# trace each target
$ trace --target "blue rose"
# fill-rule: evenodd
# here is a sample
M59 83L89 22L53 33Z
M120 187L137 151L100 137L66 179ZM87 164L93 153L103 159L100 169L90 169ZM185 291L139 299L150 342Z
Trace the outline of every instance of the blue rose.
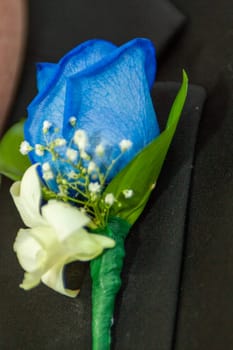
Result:
M44 178L48 185L53 191L57 191L56 175L60 173L67 174L75 170L72 166L80 160L80 152L83 151L82 160L86 165L97 164L103 171L111 165L113 159L120 158L106 178L108 182L141 150L159 134L159 128L150 95L150 90L154 82L156 67L155 50L150 40L139 38L131 41L120 47L103 40L90 40L73 49L62 58L58 64L46 63L37 64L37 75L38 93L28 108L28 118L25 124L25 140L33 147L29 157L33 163L40 163L47 174ZM55 145L55 153L49 152L47 147L51 144Z

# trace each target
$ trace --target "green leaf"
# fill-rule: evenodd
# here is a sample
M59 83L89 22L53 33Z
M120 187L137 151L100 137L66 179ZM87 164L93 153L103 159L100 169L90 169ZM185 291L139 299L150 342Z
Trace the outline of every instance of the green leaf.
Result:
M138 154L109 184L106 189L104 195L112 192L121 205L119 206L117 202L111 209L110 215L118 216L132 224L135 222L143 210L148 200L152 189L158 178L168 150L174 135L186 99L188 86L188 78L184 70L183 73L183 80L181 86L170 111L165 130L153 141ZM131 189L135 192L132 197L128 199L124 198L122 191L126 189Z
M23 120L13 125L8 131L7 131L3 137L0 142L0 173L8 177L13 180L17 180L21 179L22 175L31 164L27 156L23 156L19 151L20 144L24 139L24 134L23 130L24 124L24 120Z

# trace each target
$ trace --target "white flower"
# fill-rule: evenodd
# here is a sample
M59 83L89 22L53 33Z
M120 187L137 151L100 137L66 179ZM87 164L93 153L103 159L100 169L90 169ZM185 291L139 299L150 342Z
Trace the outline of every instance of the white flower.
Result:
M90 157L85 151L81 150L80 153L80 157L85 160L89 160L90 158Z
M76 175L75 171L72 170L67 174L68 178L73 179L75 179L77 177L77 173Z
M83 130L79 129L75 131L73 139L75 144L78 146L79 150L80 150L84 151L87 145L88 140L87 137L86 132Z
M95 151L96 155L101 156L105 155L104 154L104 146L101 144L100 144L96 146Z
M124 191L123 189L123 194L126 199L131 198L132 197L134 193L132 189L125 189Z
M71 126L75 126L77 121L77 118L74 116L73 116L69 118L69 122Z
M43 178L45 181L52 180L54 177L53 173L50 166L49 162L46 162L42 164L42 174Z
M44 172L52 170L51 169L49 162L46 162L42 164L42 169Z
M65 295L73 297L77 295L78 291L71 290L64 288L62 275L64 265L73 261L78 260L86 261L94 258L102 253L103 249L113 247L115 243L113 240L101 235L91 234L83 227L89 223L89 218L78 209L68 204L54 200L50 200L47 204L41 207L41 202L42 198L40 181L36 171L36 165L32 165L25 173L21 182L15 182L12 186L10 191L16 206L27 228L19 230L14 246L19 262L26 272L21 287L26 290L30 289L38 285L41 281L53 289Z
M77 160L78 154L77 150L70 148L68 148L66 152L66 155L69 160L73 162Z
M120 143L119 145L122 152L124 152L128 150L130 147L131 149L132 143L130 140L123 139Z
M52 171L46 171L45 173L44 171L42 175L44 180L47 181L54 179L54 176Z
M88 172L89 174L93 172L96 168L96 166L95 162L91 161L90 161L88 165Z
M32 147L30 145L27 141L22 141L20 145L20 153L23 155L27 155L32 149Z
M40 144L36 144L35 147L35 151L36 155L41 156L45 155L44 154L44 147Z
M63 146L67 145L66 144L66 140L63 138L56 138L53 142L55 147L58 146L58 147Z
M58 195L61 196L67 196L68 191L66 186L62 185L59 185L58 187L59 191Z
M91 193L96 193L100 192L101 188L101 185L97 182L90 182L90 185L89 183L88 188Z
M46 120L43 122L43 126L42 129L43 133L47 133L50 128L51 128L52 124L50 121Z
M109 205L110 206L112 206L115 200L115 198L113 194L112 193L108 193L105 197L105 203Z

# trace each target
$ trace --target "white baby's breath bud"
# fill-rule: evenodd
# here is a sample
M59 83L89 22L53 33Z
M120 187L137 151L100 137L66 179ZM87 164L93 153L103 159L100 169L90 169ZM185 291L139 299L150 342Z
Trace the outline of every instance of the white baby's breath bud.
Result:
M156 186L156 183L153 183L151 186L151 190L154 190Z
M23 155L27 155L32 149L32 148L29 143L30 142L28 142L24 140L24 141L21 142L20 147L20 153Z
M90 158L90 156L84 151L80 151L80 157L85 160L89 160Z
M99 156L103 156L104 154L104 146L101 144L100 144L96 146L95 151L96 155Z
M113 194L112 193L108 193L105 197L105 203L109 205L110 206L112 206L115 200L115 198Z
M42 127L43 133L47 133L51 127L52 125L52 123L50 121L46 120L43 122L43 129Z
M37 156L43 156L44 154L44 146L40 144L36 144L35 147L35 152Z
M52 180L54 177L53 173L51 172L53 171L47 171L42 173L44 174L42 175L44 179L44 180L49 181L47 180Z
M75 171L71 170L73 171L71 171L67 174L68 178L73 179L75 179L77 177L77 173L76 175Z
M42 164L42 168L43 172L51 171L51 168L49 162L46 162Z
M101 185L97 182L91 182L88 186L89 191L92 193L96 193L100 192L101 188Z
M58 187L59 191L59 195L62 196L66 196L68 192L67 189L67 187L60 185Z
M134 193L132 189L125 189L124 191L123 189L123 194L126 199L131 198L132 197Z
M77 145L80 150L84 151L87 145L88 140L87 137L86 132L83 130L79 129L75 131L73 139L74 143Z
M70 125L74 127L76 124L77 120L75 116L71 116L69 119L69 121Z
M71 149L73 148L68 148L66 152L66 155L69 160L73 162L76 161L77 157L78 157L78 153L77 150Z
M63 146L67 145L66 144L66 140L63 138L58 138L53 141L55 147L58 146L58 147Z
M43 175L42 175L45 180L50 180L54 178L54 176L51 170L51 168L49 162L46 162L42 164L42 171Z
M96 166L95 162L91 161L90 161L88 165L88 172L89 174L93 172L96 168Z
M119 145L122 152L124 152L128 150L130 147L131 149L132 143L130 140L124 139L123 139L120 143Z

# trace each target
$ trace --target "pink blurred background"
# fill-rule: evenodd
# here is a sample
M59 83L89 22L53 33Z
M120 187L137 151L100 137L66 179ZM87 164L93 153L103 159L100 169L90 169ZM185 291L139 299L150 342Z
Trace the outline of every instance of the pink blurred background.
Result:
M23 59L23 55L26 33L26 0L0 0L0 134L2 133L6 119L9 113L12 100L16 89L21 66Z

